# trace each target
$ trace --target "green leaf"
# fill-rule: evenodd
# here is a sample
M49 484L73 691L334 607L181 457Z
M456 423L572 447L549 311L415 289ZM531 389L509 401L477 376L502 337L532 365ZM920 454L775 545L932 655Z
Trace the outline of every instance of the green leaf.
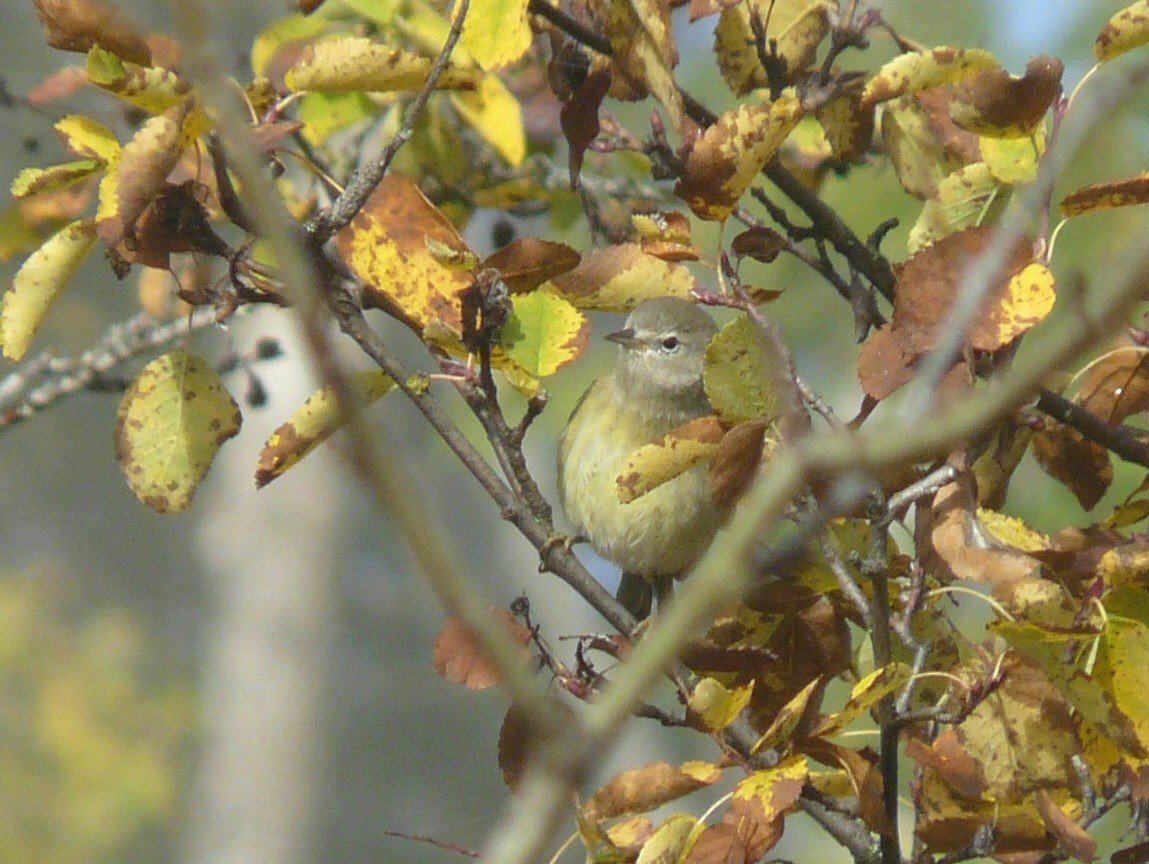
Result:
M535 291L528 294L513 296L513 311L502 332L502 343L508 357L532 376L543 377L551 375L578 357L587 348L589 329L585 316L565 299L553 293L545 291Z
M125 394L120 404L115 434L116 456L129 486L140 501L159 513L186 510L221 445L239 431L242 420L239 408L212 367L202 358L183 351L175 351L156 358L144 368Z

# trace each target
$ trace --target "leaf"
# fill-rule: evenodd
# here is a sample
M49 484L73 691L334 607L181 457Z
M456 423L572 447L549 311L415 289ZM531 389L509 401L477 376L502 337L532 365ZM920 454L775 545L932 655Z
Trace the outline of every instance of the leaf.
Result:
M616 481L618 498L621 504L628 504L681 475L695 466L713 457L723 434L723 430L716 417L707 416L686 423L640 448L627 459Z
M794 385L788 379L790 362L747 315L740 315L724 326L707 348L704 370L705 391L714 410L725 423L736 424L755 419L776 420L785 406L797 404L793 399L786 399Z
M418 91L427 83L433 64L433 60L408 50L382 45L360 37L337 37L306 46L299 60L286 72L285 83L292 92L309 91L336 92L365 91ZM436 89L475 89L483 75L481 71L449 64L437 81Z
M532 33L527 14L527 0L473 0L464 23L461 38L462 45L473 60L485 71L506 66L519 60L531 45Z
M43 168L33 167L22 169L13 180L10 191L13 198L22 198L67 189L92 177L104 168L105 162L93 159L85 159Z
M855 720L867 713L886 697L903 688L912 676L912 669L904 663L893 663L869 673L852 688L850 697L839 711L825 716L814 726L810 733L812 737L831 737L841 732Z
M913 255L940 239L968 228L983 226L991 222L1004 202L1001 188L986 163L980 162L962 167L939 182L933 195L927 200L917 221L911 229L906 249Z
M502 346L511 360L533 377L548 377L575 359L586 349L589 338L589 325L584 315L562 297L547 291L535 291L512 297L513 310L501 333Z
M167 185L167 178L178 163L182 154L199 133L202 119L189 100L184 100L147 121L124 147L101 182L96 220L97 235L108 247L113 247L131 233L137 220L146 208Z
M280 84L284 70L285 58L301 51L306 44L315 40L331 27L329 23L321 17L296 14L277 18L261 30L251 43L250 60L253 77L275 78Z
M737 785L732 792L730 821L744 823L746 861L757 861L781 839L785 817L797 808L800 794L809 776L809 767L805 755L795 755L785 759L772 768L756 770Z
M1096 854L1097 846L1096 841L1054 801L1049 791L1044 788L1037 792L1035 803L1045 825L1057 840L1059 848L1079 861L1088 862L1093 860Z
M1105 62L1149 42L1149 0L1138 0L1112 16L1098 34L1094 42L1094 53L1099 62Z
M302 124L301 135L311 146L321 146L334 134L375 116L379 109L369 95L361 92L339 93L309 92L299 98L297 116Z
M682 98L672 72L679 59L672 31L668 4L655 0L610 0L606 28L612 47L611 65L612 79L611 96L631 102L651 94L666 108L674 127L680 127L684 114Z
M1061 92L1061 77L1065 66L1061 60L1041 54L1027 64L1025 75L1019 79L1000 69L986 69L965 77L955 85L950 111L955 123L962 128L980 135L1003 138L1019 138L1031 136L1043 122L1046 112Z
M679 767L660 761L649 763L639 768L621 772L593 794L583 807L583 817L595 822L628 814L647 812L699 789L718 782L723 776L718 766L705 762L687 762Z
M774 155L792 130L796 127L804 112L798 99L792 96L784 96L774 101L755 104L744 104L721 115L692 145L686 157L683 173L675 187L675 193L687 203L695 214L704 219L720 221L728 217L754 178Z
M1146 203L1149 199L1149 171L1136 176L1113 181L1105 181L1079 188L1062 199L1060 207L1063 216L1069 218L1095 212Z
M1065 485L1076 497L1083 509L1090 510L1101 500L1113 480L1113 469L1107 449L1098 444L1088 440L1077 430L1050 418L1043 418L1044 428L1035 431L1032 440L1033 452L1041 468L1052 477Z
M486 689L501 682L502 677L498 669L486 654L480 642L472 631L460 617L452 616L440 631L434 643L434 662L437 673L445 680L476 690ZM507 609L492 607L491 613L503 626L507 634L515 644L522 646L524 655L532 637L532 631L522 623Z
M608 67L592 70L565 102L560 112L560 127L569 147L568 164L571 189L577 189L585 153L600 132L599 109L611 86L611 75Z
M979 146L983 159L996 181L1013 186L1033 182L1036 177L1041 158L1045 150L1045 130L1040 125L1032 137L1011 139L984 137L980 139Z
M903 95L937 87L954 82L979 70L997 68L1000 64L991 53L978 49L958 49L947 47L941 47L926 51L905 53L886 63L867 84L863 92L863 101L872 104L888 101Z
M1149 349L1138 346L1124 346L1106 353L1092 362L1082 375L1075 400L1087 410L1107 423L1118 424L1135 414L1149 410Z
M461 332L461 304L459 294L471 285L471 275L445 267L428 246L428 238L461 255L472 253L445 215L429 201L412 181L400 174L388 173L349 225L336 235L337 246L347 265L366 285L366 305L387 309L421 333L432 323L459 336Z
M117 460L130 488L139 500L157 512L180 512L187 508L221 445L239 432L241 424L240 410L211 366L200 357L181 351L173 351L150 362L135 379L120 402L115 434Z
M462 117L511 166L520 166L526 155L526 139L520 103L496 75L488 74L481 78L472 92L453 93L450 99ZM467 21L472 21L472 15L468 15Z
M728 689L714 678L707 677L698 681L690 696L687 707L689 719L706 732L713 733L720 732L736 720L749 703L753 693L753 680L749 685Z
M827 681L822 676L812 680L780 709L769 726L754 745L751 752L755 754L767 748L778 748L787 743L799 729L804 720L808 722L810 711L816 711L821 701Z
M694 816L687 814L675 814L666 819L646 843L635 860L635 864L666 864L679 861L687 853L694 838L703 829L704 824Z
M88 79L91 83L150 114L160 114L185 101L191 91L190 83L171 71L159 67L143 66L125 62L115 54L96 45L88 54L86 69Z
M262 488L298 463L316 447L348 422L348 417L343 411L334 387L329 384L318 389L282 424L269 436L260 453L255 476L257 488ZM369 370L355 373L349 379L349 391L346 395L348 402L357 410L379 399L393 388L394 382L387 374L379 370Z
M54 128L69 149L77 155L107 163L115 159L121 149L119 142L111 130L94 119L81 115L69 115L56 122Z
M940 181L964 165L980 160L977 136L956 127L949 114L950 92L942 90L931 90L894 99L883 107L881 126L882 136L901 185L910 194L923 199L933 197Z
M829 30L828 4L816 0L744 0L737 3L723 5L715 31L714 51L722 76L735 95L741 96L755 89L767 87L770 83L756 48L758 38L752 20L760 26L769 45L772 39L777 56L782 63L782 74L790 81L811 63L819 45Z
M721 511L734 505L754 480L763 461L764 452L768 455L767 446L773 442L767 442L768 421L759 418L740 423L729 429L719 442L718 449L712 460L708 476L712 497Z
M548 280L574 269L581 262L581 256L573 249L565 244L531 237L517 238L483 260L479 265L480 269L489 268L497 270L501 278L513 294L530 292Z
M870 148L873 138L875 118L874 106L862 102L861 95L855 92L845 94L830 100L816 109L816 117L824 130L835 160L845 163L863 158Z
M1045 319L1052 310L1056 297L1053 273L1045 266L1038 263L1031 263L1010 278L1004 293L998 294L982 315L977 318L969 333L969 342L974 349L993 352L1007 345Z
M51 47L67 51L83 53L98 45L130 61L144 65L151 64L151 53L145 34L133 18L111 4L94 0L35 0L37 15L47 32L47 42Z
M578 308L622 312L630 311L644 300L667 295L690 300L697 283L691 272L680 264L668 262L645 252L639 243L626 243L597 248L585 254L577 267L550 280L556 291Z
M16 274L0 304L0 343L3 347L4 356L12 360L20 360L26 352L34 336L57 298L73 277L91 250L96 240L94 226L90 220L80 220L67 225L48 240L27 259Z

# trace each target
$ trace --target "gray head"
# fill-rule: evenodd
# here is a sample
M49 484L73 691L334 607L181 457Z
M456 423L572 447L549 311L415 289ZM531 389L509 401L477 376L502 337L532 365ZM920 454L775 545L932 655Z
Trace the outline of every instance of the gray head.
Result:
M682 416L687 419L707 413L709 409L702 385L702 375L706 348L718 329L712 317L692 303L672 296L643 301L626 319L624 329L608 335L607 339L620 345L620 354L614 373L617 383L625 398L637 400L639 407L649 407L651 413Z

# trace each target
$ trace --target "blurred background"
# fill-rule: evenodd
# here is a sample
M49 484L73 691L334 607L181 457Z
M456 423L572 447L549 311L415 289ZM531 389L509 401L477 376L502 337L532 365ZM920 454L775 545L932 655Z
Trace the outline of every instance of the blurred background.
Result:
M436 862L458 860L459 854L395 835L421 836L477 850L507 798L494 754L505 703L498 692L471 693L439 679L430 652L445 616L410 565L403 540L347 476L336 439L257 495L252 479L256 455L267 436L316 384L288 314L259 312L225 328L196 333L191 344L200 353L250 352L259 338L275 336L285 356L254 368L269 397L266 408L246 410L241 436L227 444L188 514L160 516L139 505L120 478L111 441L118 396L93 392L68 399L0 436L0 861L107 862ZM401 453L436 524L501 606L525 592L545 633L598 632L604 625L553 577L537 574L535 555L398 394L371 408L370 421L390 451ZM1069 90L1090 66L1092 37L1122 2L951 0L947 3L907 1L880 4L886 21L920 43L986 47L1016 74L1036 52L1064 58ZM798 370L847 417L859 404L848 308L808 274L784 260L746 275L761 286L787 289L769 310L793 348ZM73 355L137 308L134 282L118 283L99 260L89 263L58 305L33 347ZM903 219L883 248L899 260L918 205L899 190L889 168L872 167L827 182L824 195L863 237L890 215ZM1149 162L1149 116L1143 97L1134 99L1090 139L1059 189L1142 171ZM1059 278L1103 282L1126 247L1144 242L1144 216L1133 211L1087 218L1064 232L1055 265ZM81 59L47 48L31 2L9 3L0 37L6 93L22 95L53 70ZM528 455L548 494L553 491L553 443L577 395L613 358L601 345L549 384L553 402L528 438ZM25 166L50 163L59 151L51 128L60 106L42 113L5 101L0 107L0 185ZM246 48L262 26L285 13L286 0L248 0L211 6L220 59L246 78ZM1046 529L1085 519L1070 496L1024 465L1009 510ZM633 730L602 771L688 751L687 739L641 727ZM684 27L682 81L698 93L726 93L707 66L709 24ZM796 820L776 854L786 859L809 856L809 837ZM152 29L171 32L165 5L124 1ZM115 112L111 98L87 93L67 109ZM480 253L491 242L490 219L474 225L467 237ZM445 386L440 394L460 423L475 432L457 398ZM851 62L873 68L893 52L888 43ZM1138 478L1119 472L1113 495L1127 494ZM239 371L226 380L238 399L250 383ZM20 264L0 260L5 283ZM609 583L617 576L599 561L594 568ZM566 240L582 246L586 236L578 228ZM616 322L595 319L596 337ZM412 344L411 362L430 368ZM546 234L544 220L526 229Z

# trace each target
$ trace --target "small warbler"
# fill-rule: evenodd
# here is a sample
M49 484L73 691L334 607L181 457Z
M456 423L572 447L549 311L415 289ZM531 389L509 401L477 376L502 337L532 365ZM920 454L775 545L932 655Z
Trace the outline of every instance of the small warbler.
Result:
M621 346L614 370L593 383L579 399L561 435L557 456L559 499L569 521L600 555L623 568L618 598L639 619L650 613L652 585L662 597L675 577L683 575L706 550L721 520L711 495L706 466L697 466L629 503L620 502L617 480L628 458L644 445L691 420L712 413L703 385L703 365L707 347L718 328L710 316L690 302L667 297L643 301L627 318L623 329L604 338Z

